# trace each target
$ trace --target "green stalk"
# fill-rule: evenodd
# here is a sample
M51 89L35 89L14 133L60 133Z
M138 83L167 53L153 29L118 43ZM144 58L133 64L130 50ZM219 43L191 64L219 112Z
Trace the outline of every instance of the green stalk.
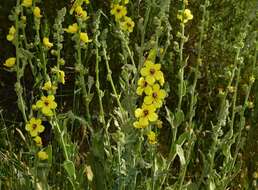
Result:
M230 168L232 169L234 166L237 159L238 154L241 147L240 146L241 141L242 131L245 125L245 118L244 114L247 106L248 101L251 91L253 84L251 81L249 84L245 98L243 107L240 113L240 120L239 133L238 138L236 144L236 149L234 153L233 161L231 163ZM258 41L256 41L256 47L253 59L252 69L250 77L251 75L253 77L256 66L257 59L258 47ZM240 72L239 75L240 77Z
M88 95L87 91L86 86L84 75L84 71L85 69L83 63L82 65L81 51L81 47L80 43L81 43L80 39L80 35L79 37L81 31L80 24L81 26L81 22L79 19L79 28L77 40L77 57L78 61L77 63L77 67L79 70L79 82L81 89L82 87L82 92L83 100L85 107L86 111L86 115L87 121L91 122L91 118L89 108L89 102Z
M185 64L183 62L183 51L185 40L184 33L185 35L185 27L184 23L181 23L181 39L180 43L179 58L179 64L180 66L179 73L180 71L179 76L179 99L177 109L180 110L181 110L181 106L183 97L183 91L184 75L184 70ZM184 8L183 9L184 11Z
M118 105L121 110L123 110L123 108L121 104L120 99L114 84L112 77L112 72L110 68L109 63L107 56L106 48L106 44L102 43L103 49L103 54L106 65L107 70L108 74L107 73L107 78L110 83L114 94Z
M22 69L20 69L20 65L19 48L19 18L17 14L20 14L16 12L15 15L15 29L16 27L15 39L14 44L15 42L16 58L16 73L17 81L15 85L15 89L18 99L18 106L20 110L22 113L23 118L25 122L29 121L27 119L25 108L25 102L23 98L23 91L21 83L21 77L23 76L24 70L24 68L25 66L23 62ZM20 4L20 0L17 0L16 9L15 11L17 11L17 8Z
M100 59L99 52L99 42L98 38L100 34L99 28L100 20L100 14L99 12L96 20L96 24L95 26L96 32L94 37L95 47L96 61L95 66L96 82L95 84L98 95L100 110L99 116L100 120L101 123L105 126L106 126L105 115L103 107L103 104L102 99L104 95L104 92L100 89L99 74L99 63Z
M193 130L193 125L192 121L195 114L195 109L196 101L195 103L196 93L196 88L197 82L199 78L199 66L201 58L201 54L202 44L204 33L204 26L206 14L207 3L208 1L206 0L204 5L204 9L203 11L201 24L200 29L200 38L198 44L198 48L197 63L194 72L194 81L193 83L191 96L189 114L190 114L189 119L189 130ZM181 170L181 176L179 186L179 190L183 189L182 188L186 173L188 165L190 159L193 146L195 142L196 141L192 139L194 138L189 138L191 139L190 142L191 146L189 147L187 151L186 162L185 166L183 166L183 170Z

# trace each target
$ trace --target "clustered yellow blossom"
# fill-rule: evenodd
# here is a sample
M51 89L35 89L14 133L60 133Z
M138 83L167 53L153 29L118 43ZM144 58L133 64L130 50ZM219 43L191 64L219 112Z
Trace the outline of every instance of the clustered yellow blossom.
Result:
M74 34L78 32L79 30L79 37L80 41L82 44L92 42L91 38L90 40L87 33L85 32L81 32L79 29L79 27L77 23L72 23L74 24L67 26L69 27L63 30L67 32L67 33ZM81 6L77 6L76 8L75 6L75 13L76 17L82 19L84 21L88 19L87 13ZM91 3L88 1L90 0L85 0L87 1L83 1L87 4Z
M23 0L22 2L22 6L27 7L31 7L32 5L32 0Z
M55 92L57 88L56 86L51 83L51 81L47 81L47 82L43 84L45 85L41 88L46 91L50 91Z
M143 99L143 103L141 107L137 108L135 111L135 117L138 119L133 124L135 128L146 128L151 124L155 124L160 128L162 127L162 123L163 122L158 119L158 115L156 112L159 107L160 109L162 105L166 96L166 91L161 88L164 84L164 76L161 70L161 64L154 63L155 58L153 59L147 59L144 64L143 68L140 70L141 76L138 81L138 86L136 91L137 95L141 96L144 95ZM156 138L157 135L152 131L150 131L147 136L148 136L148 140L150 144L156 144L157 141Z
M40 160L44 160L48 159L48 154L44 151L39 151L37 155Z
M53 47L53 43L50 42L48 37L44 37L43 40L43 45L47 48L49 49Z
M11 26L9 30L9 33L6 37L8 41L13 41L13 40L15 36L16 30L14 26Z
M118 22L120 26L120 28L124 31L132 32L135 25L134 21L130 18L131 17L126 16L127 12L127 10L125 6L124 6L126 3L127 5L129 1L127 0L125 0L123 5L117 4L112 4L111 7L111 15L114 15L115 17L116 22Z
M16 59L15 57L11 57L7 59L3 65L10 68L11 67L13 67L15 65Z
M90 40L87 33L83 32L81 32L80 35L80 40L85 43L88 43L92 41L93 40Z
M38 134L43 132L44 130L44 125L43 127L41 119L37 119L33 117L32 117L28 123L26 125L25 129L29 132L32 137L34 137L38 136Z
M42 145L42 140L40 136L37 136L33 139L36 144L36 146L41 147Z
M157 140L156 133L152 131L150 131L147 136L148 136L148 140L150 144L156 144L157 142Z
M50 70L57 75L57 77L58 81L62 83L63 84L65 84L65 72L55 67Z
M44 132L45 128L42 124L42 120L41 119L32 117L27 123L25 127L26 131L28 131L36 144L36 146L41 147L42 147L42 140L40 136L39 137L40 133ZM40 150L37 155L40 160L44 160L48 159L48 154L44 151Z
M39 108L43 114L47 116L53 116L54 112L53 112L57 106L57 102L56 104L54 95L49 95L46 97L47 96L42 96L41 99L36 102L36 106L38 110Z
M84 21L88 19L90 17L87 16L87 12L84 10L83 9L81 6L77 6L75 9L76 16L80 18Z
M85 0L83 1L87 4L90 4L90 1L89 0Z
M177 16L177 17L181 22L182 24L186 24L188 21L193 19L193 16L190 10L186 8L187 9L180 10ZM188 0L184 0L184 4L186 7L189 3Z
M71 25L69 25L67 29L63 29L68 33L76 33L78 30L78 25L79 24L75 23Z
M184 9L184 11L180 11L178 15L177 16L177 17L181 22L185 24L186 23L190 20L194 19L193 18L193 16L190 10L188 9Z
M40 8L36 6L33 11L34 16L37 18L41 18L42 17Z

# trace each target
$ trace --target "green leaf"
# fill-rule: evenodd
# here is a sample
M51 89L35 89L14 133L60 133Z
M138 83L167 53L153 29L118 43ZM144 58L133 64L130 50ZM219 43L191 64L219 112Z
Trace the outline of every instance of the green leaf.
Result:
M176 145L176 152L179 157L180 161L180 162L182 166L186 164L184 153L184 152L183 148L179 145Z
M69 176L70 177L75 179L76 178L75 171L75 167L72 161L68 160L67 160L65 161L64 161L63 165Z
M175 113L175 117L173 123L174 127L178 127L180 125L182 125L180 124L184 121L185 117L184 113L181 109L179 110Z

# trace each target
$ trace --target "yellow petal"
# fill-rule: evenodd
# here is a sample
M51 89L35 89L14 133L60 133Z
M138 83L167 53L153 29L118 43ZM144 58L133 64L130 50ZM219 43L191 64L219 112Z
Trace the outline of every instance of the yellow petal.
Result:
M139 87L140 86L143 86L145 82L144 78L142 77L141 76L137 83Z
M47 97L49 99L47 100L54 101L55 99L54 95L50 95Z
M158 119L158 115L154 112L153 112L149 114L148 117L149 121L153 122L157 120Z
M155 71L155 79L157 80L161 80L163 76L163 73L161 71L157 71L156 73Z
M143 76L147 76L148 74L148 69L145 67L143 67L140 71L141 75Z
M15 65L16 59L15 57L11 57L7 59L3 65L7 67L13 67Z
M139 87L137 87L136 92L137 95L141 96L143 92L143 88Z
M38 131L39 133L43 132L45 128L44 127L43 125L39 125L38 127Z
M161 87L157 84L154 84L153 87L152 87L154 92L158 92L160 88Z
M152 104L153 100L153 97L151 96L145 96L144 99L144 103L147 104Z
M156 71L159 71L161 67L161 64L154 64L154 67Z
M135 117L138 118L142 116L142 109L138 108L135 110Z
M37 155L40 160L44 160L48 159L48 154L44 151L39 151Z
M136 128L142 128L138 121L137 121L133 123L133 126Z
M160 108L162 105L162 101L160 100L156 100L154 103L154 105L156 108Z
M42 107L42 113L47 116L53 116L53 113L51 109L47 107Z
M33 137L37 136L38 134L36 130L30 130L30 135Z
M161 89L162 90L158 91L158 96L160 99L164 99L166 96L166 91Z
M147 69L148 68L153 67L154 63L152 61L148 60L146 61L144 62L146 63L144 63Z
M27 130L25 131L30 131L31 129L31 125L30 124L26 124L25 129Z
M149 86L145 87L144 91L147 95L151 95L152 93L152 88L148 85Z
M139 120L139 125L143 126L144 127L148 126L149 122L148 123L148 118L144 117L141 117Z
M42 100L38 100L36 103L36 107L38 108L42 108L44 104Z
M149 85L153 85L155 82L155 78L152 76L148 76L147 75L146 80Z
M51 102L50 102L49 106L51 109L55 109L57 107L57 103L53 101Z
M12 41L14 39L14 35L8 34L6 37L6 38L8 41Z

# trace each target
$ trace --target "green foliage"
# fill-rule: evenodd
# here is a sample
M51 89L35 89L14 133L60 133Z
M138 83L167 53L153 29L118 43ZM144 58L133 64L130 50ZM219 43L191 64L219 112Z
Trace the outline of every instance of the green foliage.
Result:
M258 170L257 166L258 156L256 149L258 104L258 69L257 65L258 39L257 1L216 0L136 0L91 1L83 0L67 1L33 0L31 5L26 5L30 0L18 0L8 7L7 1L0 6L0 21L5 20L0 38L1 63L0 78L0 168L0 189L68 189L169 190L192 190L257 189ZM147 59L157 67L161 66L160 70L164 78L164 86L156 77L154 82L166 91L166 98L162 102L162 107L154 110L159 119L147 117L151 109L143 111L144 96L139 96L140 77L147 81L142 88L152 85L142 73ZM42 140L38 142L28 132L26 124L36 117L44 127L44 131L36 135ZM10 57L16 57L15 65L7 66L4 61ZM35 6L40 8L42 17L36 17ZM14 38L8 42L6 38L9 33ZM148 122L147 127L142 120L145 116ZM15 27L15 33L10 30L11 26ZM46 153L39 157L38 152ZM53 95L54 99L45 100Z

